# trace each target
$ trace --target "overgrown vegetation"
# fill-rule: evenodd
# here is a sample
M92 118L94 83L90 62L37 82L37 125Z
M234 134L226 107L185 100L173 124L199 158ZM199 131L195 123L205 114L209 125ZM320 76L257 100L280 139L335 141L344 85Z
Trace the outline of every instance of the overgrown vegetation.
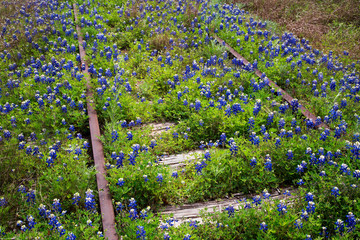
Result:
M264 20L269 20L276 23L275 31L280 34L284 31L292 32L300 38L305 38L309 40L314 47L322 50L325 52L332 51L338 55L346 51L354 60L359 60L360 50L360 9L359 2L355 0L343 0L339 1L331 0L310 0L268 0L236 0L232 2L244 4L243 7L251 13L256 15Z
M96 108L101 126L109 186L116 211L116 228L122 239L266 239L322 239L327 237L349 239L359 238L358 226L359 206L359 123L359 65L346 53L322 52L311 46L312 42L274 29L274 25L247 13L238 5L226 4L222 1L80 1L77 5L89 70ZM100 219L96 205L96 193L85 189L94 188L95 174L87 151L88 143L82 138L88 134L86 111L85 81L79 59L72 5L47 0L45 4L33 3L36 10L34 30L28 31L26 13L19 18L25 33L16 47L2 51L0 94L1 157L0 194L1 234L19 238L74 239L73 233L79 239L102 238ZM203 224L192 221L173 226L176 221L169 216L162 216L160 211L166 206L225 198L240 192L246 194L237 210L231 205L219 212L202 214ZM167 155L198 150L190 161L186 158L177 169L163 164ZM251 62L247 65L235 58L215 40L214 35L219 36ZM284 100L279 91L268 86L269 78L296 98L289 103ZM172 127L156 135L150 123L172 122ZM314 121L304 118L299 108L302 104L319 117ZM271 191L292 187L292 192L282 192L278 199L269 199ZM289 8L289 19L297 12L297 8ZM259 78L253 73L257 68L265 74ZM13 37L14 28L5 37ZM259 2L250 6L254 11ZM327 128L318 128L323 123ZM50 11L53 17L47 17Z

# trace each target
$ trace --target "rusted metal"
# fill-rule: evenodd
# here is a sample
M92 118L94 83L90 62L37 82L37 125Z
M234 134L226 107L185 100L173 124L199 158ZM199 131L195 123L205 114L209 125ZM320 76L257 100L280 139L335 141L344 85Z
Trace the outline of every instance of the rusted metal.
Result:
M97 115L96 110L92 107L93 99L93 94L90 85L90 79L88 69L88 65L85 60L86 54L84 49L82 45L83 39L81 33L81 28L76 24L76 29L78 34L79 50L81 59L81 63L85 65L85 69L83 72L87 81L86 88L87 86L87 108L89 119L89 123L93 156L97 172L96 174L98 193L99 191L99 201L102 220L103 229L104 233L106 239L111 240L117 240L118 238L115 228L115 215L107 180L105 179L106 173L104 155L103 146L99 138L101 134ZM76 22L78 20L76 4L73 4L73 8Z
M215 39L226 47L237 59L242 60L242 61L245 65L249 65L249 61L248 61L223 40L217 36L215 35L214 34ZM269 81L269 85L277 89L281 92L281 96L288 102L291 103L291 102L294 98L290 96L287 92L282 89L275 83L272 80L268 79ZM304 116L308 119L310 119L315 125L316 118L317 117L313 114L307 109L304 106L300 105L299 108ZM263 74L260 70L256 69L255 73L260 79ZM329 128L326 124L322 123L321 123L319 127L328 128Z

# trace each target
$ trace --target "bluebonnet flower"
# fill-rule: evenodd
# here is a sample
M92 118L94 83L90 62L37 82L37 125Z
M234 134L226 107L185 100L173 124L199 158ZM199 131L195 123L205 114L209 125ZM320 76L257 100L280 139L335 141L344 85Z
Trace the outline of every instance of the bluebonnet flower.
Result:
M319 174L320 178L321 177L327 176L326 175L325 171L321 171Z
M282 138L286 136L287 134L286 130L285 129L281 129L279 135L277 135L281 137L279 138Z
M304 181L301 179L300 179L297 184L301 186L302 185L304 184Z
M5 130L4 129L3 134L5 138L5 139L9 141L11 137L11 132L7 130Z
M341 236L344 230L344 221L340 220L342 219L337 219L336 223L335 221L336 228L335 226L335 231L339 232Z
M232 142L230 146L231 156L236 156L237 152L238 152L238 148L235 142Z
M75 240L76 239L76 235L71 232L67 234L69 235L66 237L66 240Z
M304 172L304 168L303 165L299 164L301 165L298 165L296 169L298 173L300 173Z
M281 140L278 138L275 139L275 144L276 148L279 148L281 145Z
M251 160L250 165L251 166L254 168L257 164L257 160L254 156Z
M265 134L266 133L266 129L265 125L261 125L260 130L262 134Z
M354 143L355 142L360 140L360 134L358 133L354 133L353 138Z
M360 142L355 142L351 147L350 145L351 150L350 150L352 154L351 159L355 159L360 160Z
M132 208L133 209L130 209L129 213L129 217L133 222L137 217L138 219L137 210L133 208Z
M297 112L299 107L299 103L298 99L293 99L291 102L292 112L295 113Z
M336 127L335 130L334 138L339 139L341 136L342 131L341 130L339 127Z
M360 177L360 170L355 170L353 173L353 177L357 179L358 181Z
M340 169L339 169L341 173L346 175L350 175L351 172L350 169L347 164L343 163L340 165Z
M307 208L306 206L307 212L312 213L316 212L315 211L315 207L316 209L315 204L313 201L309 201L308 204Z
M159 173L156 178L158 180L156 181L160 183L158 184L162 184L163 180L163 178L162 174Z
M201 118L199 121L199 125L202 126L204 125L204 122Z
M306 236L305 240L312 240L311 235L306 235Z
M73 199L73 203L71 204L78 205L79 201L81 197L79 193L77 191L73 196L72 201Z
M85 203L85 208L90 211L92 212L96 212L96 208L95 204L96 205L93 193L94 192L90 189L89 188L86 192Z
M133 198L132 197L129 201L129 207L133 209L136 209L137 205L136 200Z
M263 222L260 224L260 228L259 229L263 231L265 234L268 229L267 225L268 226L265 222Z
M147 210L143 209L144 210L140 211L140 216L144 221L147 216L148 218Z
M45 218L46 217L50 214L51 211L46 209L46 206L42 204L40 204L38 210L39 210L39 214L40 216Z
M288 150L287 154L286 154L289 160L292 160L293 158L293 154L292 150Z
M26 202L34 204L35 202L35 190L29 189L28 193L26 194L27 198Z
M36 224L35 220L32 215L29 215L27 218L29 229L30 230L34 228L34 227L37 223Z
M223 145L226 141L226 134L224 133L222 133L220 137L220 141Z
M249 126L248 131L251 131L254 127L255 122L253 117L250 117L248 121Z
M3 197L1 197L0 200L0 207L3 207L7 205L7 202L5 198Z
M320 140L325 141L329 135L324 131L321 133L321 135L319 139Z
M314 199L314 195L310 192L308 192L305 196L305 200L308 202L315 200Z
M272 164L271 159L267 159L265 163L265 169L269 171L272 171Z
M27 225L22 225L20 229L21 229L22 232L26 232L27 229L29 229L25 226Z
M239 201L244 201L245 205L244 207L245 209L249 209L252 208L251 203L246 201L248 200L245 198L242 200Z
M174 219L174 218L170 218L166 220L167 224L171 227L172 226L174 226L175 222L177 222L179 221Z
M257 99L254 106L253 111L253 115L256 117L260 111L261 109L261 100L259 99Z
M112 142L115 142L118 138L119 136L117 131L115 130L113 130L111 134L112 136Z
M272 112L268 114L267 120L267 124L265 125L271 125L273 122L274 116L274 112Z
M56 212L61 212L62 210L61 206L60 201L59 199L54 199L53 202L52 207L53 205L53 210Z
M319 115L316 119L315 124L315 126L320 126L322 122L321 119L321 118Z
M263 141L266 142L270 139L270 134L266 132L264 134Z
M261 204L261 197L258 195L254 197L253 200L252 204L256 204L254 205L256 206Z
M148 176L147 175L143 175L144 180L145 182L149 181Z
M19 226L20 226L24 223L23 222L22 220L18 220L16 225Z
M332 194L335 198L339 196L340 194L338 187L333 187L331 191L331 196Z
M295 228L300 229L304 226L303 225L300 219L297 219L294 224L295 226Z
M67 113L67 109L66 105L62 105L61 109L63 113Z
M328 232L326 227L322 227L322 231L318 234L321 236L327 238L329 233L330 232Z
M307 138L307 134L306 136L305 134L300 137L300 138L304 140L307 140L308 136Z
M277 208L278 206L277 211L279 211L279 215L285 215L283 214L287 213L287 206L285 204L284 200L280 200L280 202L277 206Z
M304 219L306 222L308 220L309 216L308 212L306 210L302 209L301 219Z
M281 118L278 123L278 127L279 129L283 129L285 125L285 120L282 118Z
M128 161L129 159L129 165L135 165L136 163L136 154L132 153L130 153L128 154L129 158Z
M155 146L157 146L156 140L154 139L152 139L150 145L149 145L153 150Z
M188 226L193 227L193 229L196 229L198 227L197 222L198 224L197 220L193 220L192 222L190 219L189 224L190 225Z
M93 226L92 223L92 222L89 218L87 221L87 225L89 226Z
M168 233L164 233L164 240L170 240L170 237Z
M133 135L130 131L128 132L127 133L127 137L126 137L129 141L132 140L133 140Z
M231 205L230 205L224 209L228 212L228 217L230 217L234 216L235 210L233 206Z
M116 209L116 211L121 212L122 211L124 206L123 205L121 202L117 202L115 203Z
M49 223L47 223L51 226L51 230L55 229L53 228L58 228L60 225L59 221L58 221L56 216L54 214L50 214L49 217Z
M195 164L195 168L198 175L199 173L199 176L202 172L203 168L204 168L208 165L203 161L199 162L197 162L196 166Z
M269 198L271 195L266 189L263 191L263 195L264 199L269 199Z
M185 240L191 240L191 235L190 234L186 234L184 238L182 239Z
M308 155L312 154L312 150L309 146L306 150L306 154L310 154Z
M78 156L82 154L82 151L80 147L76 147L75 150L75 154Z
M208 161L212 160L211 159L211 155L209 151L207 149L204 155L204 158Z
M305 120L307 128L310 129L314 128L314 124L312 120L311 119L307 119Z
M341 107L342 108L346 108L347 104L347 101L344 97L341 101L341 105L340 103Z
M125 182L123 178L119 178L117 183L115 184L119 186L120 186L120 187L124 185Z
M347 216L346 214L347 219L346 220L347 224L346 227L348 228L347 231L348 232L350 232L354 230L358 221L359 220L355 219L355 215L351 212L349 212Z
M178 174L177 171L173 171L175 172L172 172L172 177L177 178L178 178Z
M198 111L201 109L201 102L197 99L196 98L195 105L195 110Z

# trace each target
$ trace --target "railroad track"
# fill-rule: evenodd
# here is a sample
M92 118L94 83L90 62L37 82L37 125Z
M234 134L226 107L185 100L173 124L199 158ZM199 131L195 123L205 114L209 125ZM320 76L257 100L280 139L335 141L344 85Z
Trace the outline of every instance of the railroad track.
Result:
M241 60L244 65L247 65L252 64L237 52L228 44L223 40L217 36L215 34L214 37L217 41L228 49L237 59ZM281 92L281 95L284 100L291 104L291 103L294 99L293 97L284 90L279 87L276 83L269 79L269 85L274 88ZM300 104L299 109L300 109L302 114L308 119L309 119L315 124L316 120L316 116L312 113L306 108ZM254 72L260 79L265 74L260 71L260 70L256 69ZM326 124L322 122L318 127L327 128L329 128Z
M83 39L79 25L76 25L76 30L78 34L79 51L80 53L81 63L85 65L85 70L82 71L84 74L87 81L87 108L89 119L89 124L91 139L93 157L95 166L97 171L96 175L98 192L99 192L99 199L103 230L105 235L105 238L111 240L117 240L118 238L115 227L115 215L111 197L110 192L106 178L106 173L104 155L103 146L99 138L101 134L96 110L92 107L93 101L93 93L90 84L90 75L88 71L88 65L85 60L86 54L85 50L82 45ZM73 5L75 19L76 23L78 19L77 12L77 8L75 2Z

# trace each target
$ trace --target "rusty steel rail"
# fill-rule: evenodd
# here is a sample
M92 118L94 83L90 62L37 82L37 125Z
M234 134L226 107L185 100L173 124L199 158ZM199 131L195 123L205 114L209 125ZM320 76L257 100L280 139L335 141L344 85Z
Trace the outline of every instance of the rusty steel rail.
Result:
M105 177L106 173L104 155L103 146L99 138L101 134L97 115L96 110L92 107L93 99L93 93L90 86L90 79L88 69L88 65L85 60L86 53L82 45L83 39L81 33L81 29L77 23L76 28L78 35L79 50L81 59L81 63L85 65L85 70L81 72L83 72L87 81L86 85L87 91L87 108L89 119L89 123L93 156L97 172L96 174L98 193L99 191L99 198L101 215L104 234L106 239L111 240L117 240L118 238L115 228L115 215L111 197L108 185L108 182ZM76 4L74 2L73 7L75 21L78 20Z
M223 40L217 36L215 35L214 34L215 39L220 43L224 45L236 58L242 60L242 62L246 65L247 65L251 62L248 61ZM294 98L292 97L285 91L281 88L274 82L272 80L268 79L269 81L269 85L277 89L281 92L281 96L288 102L291 104L291 102ZM313 114L307 109L304 106L300 105L299 108L304 116L308 119L310 119L315 125L316 118L317 117ZM256 69L255 73L260 79L263 74L260 70ZM328 128L329 128L325 123L321 123L319 127Z

